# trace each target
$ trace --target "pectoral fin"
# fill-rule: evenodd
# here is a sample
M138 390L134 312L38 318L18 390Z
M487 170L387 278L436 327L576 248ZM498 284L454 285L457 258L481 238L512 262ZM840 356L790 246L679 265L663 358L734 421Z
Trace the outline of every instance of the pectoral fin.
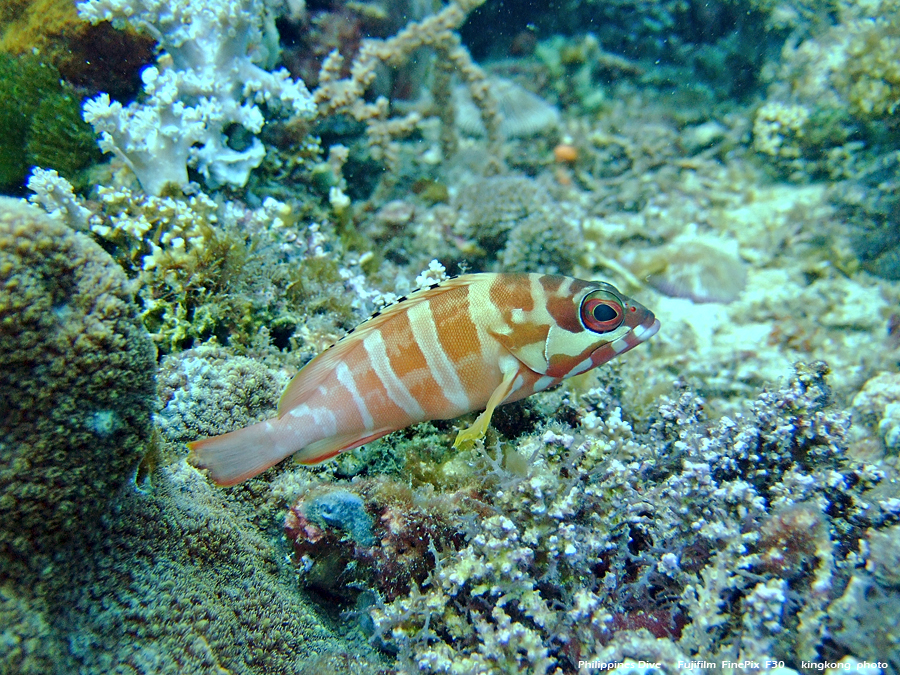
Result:
M485 410L479 415L471 426L459 432L454 443L454 448L467 447L476 441L484 437L490 422L494 409L505 401L515 388L516 379L519 374L520 367L516 359L511 358L504 364L503 378L500 384L490 396Z
M547 342L552 327L545 325L541 326L529 325L531 326L521 326L515 331L508 329L504 331L488 331L491 336L519 361L533 371L542 374L546 373L549 366L547 352Z

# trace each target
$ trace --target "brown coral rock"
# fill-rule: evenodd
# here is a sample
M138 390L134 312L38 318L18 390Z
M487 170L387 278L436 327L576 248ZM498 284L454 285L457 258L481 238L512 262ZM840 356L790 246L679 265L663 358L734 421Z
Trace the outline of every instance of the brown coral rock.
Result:
M24 570L40 571L62 547L74 544L123 483L133 476L151 433L151 413L155 404L155 349L139 320L130 285L122 271L98 245L20 200L0 199L0 570L0 579L20 576Z
M135 675L202 675L284 673L377 673L377 658L355 633L353 622L341 623L334 633L314 614L297 586L294 574L283 562L288 550L264 529L269 512L214 487L197 471L182 461L156 470L151 492L125 491L116 499L114 510L102 520L81 564L73 565L67 590L54 599L63 617L70 654L84 673L129 673Z

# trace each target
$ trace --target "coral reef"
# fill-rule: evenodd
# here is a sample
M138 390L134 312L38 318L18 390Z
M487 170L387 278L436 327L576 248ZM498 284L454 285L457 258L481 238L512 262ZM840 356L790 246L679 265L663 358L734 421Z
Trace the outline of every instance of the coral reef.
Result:
M872 531L867 540L869 551L869 559L866 564L867 571L872 572L874 577L882 586L897 589L900 585L900 525L895 525L882 531Z
M318 663L321 673L346 665L346 672L373 672L378 659L362 644L343 643L311 612L281 564L282 554L255 523L262 515L260 505L224 497L195 471L183 464L161 469L154 477L155 490L148 494L133 492L118 499L116 511L102 522L102 530L88 554L102 564L77 565L71 586L56 599L66 610L66 622L72 634L71 658L82 668L92 672L183 673L247 672L302 672L303 663ZM110 599L101 608L96 605L103 597ZM130 580L125 588L121 583L122 577Z
M229 498L209 485L199 473L181 463L154 471L152 490L128 490L117 497L114 510L96 520L88 541L67 564L65 572L48 579L37 598L26 599L6 585L0 595L4 646L0 672L28 674L67 672L192 673L339 672L378 673L380 659L352 629L335 631L312 612L282 563L283 552L267 538L257 523L265 510L258 500Z
M331 324L330 341L336 340L335 322L348 329L365 315L356 313L361 301L337 291L353 275L334 250L333 232L316 222L300 225L290 206L269 197L255 210L237 202L218 203L204 193L175 197L149 196L131 188L98 188L100 207L89 219L89 227L124 268L141 279L142 319L163 353L184 349L214 336L221 344L246 350L259 341L276 341L282 349L302 324L303 315L329 313L317 319L324 327ZM322 348L321 340L314 340L313 353ZM315 327L311 321L306 326L308 333Z
M900 667L897 648L900 643L900 622L897 618L900 607L900 595L894 588L885 588L877 583L866 573L854 574L849 581L843 594L832 606L834 618L834 630L837 641L858 654L868 650L884 656L889 672L897 672Z
M307 117L313 114L312 99L303 83L292 80L284 69L270 73L262 67L274 58L277 47L262 26L265 14L261 0L247 0L236 8L220 0L182 3L172 12L162 3L125 0L87 0L77 5L81 17L94 23L111 20L115 25L129 24L154 36L163 52L156 65L143 70L144 101L123 106L105 94L85 103L84 117L101 136L100 147L105 152L113 153L133 171L148 194L159 195L168 183L184 189L188 184L188 166L197 170L212 188L226 184L244 186L251 170L261 163L266 151L257 137L265 121L259 104L272 108L282 105L286 114Z
M152 443L151 413L156 405L154 349L139 321L133 286L99 246L24 202L7 199L2 204L0 247L0 320L4 369L0 484L4 526L0 538L3 583L0 606L3 618L1 671L12 673L90 672L213 673L225 668L246 672L341 668L346 672L375 672L379 660L362 644L345 646L310 612L278 562L282 558L255 523L264 507L255 497L229 501L184 462L163 468L155 456L137 477L138 462ZM205 372L204 359L216 365L217 351L209 350L165 368L160 394L172 395L178 373ZM186 412L168 400L162 415L170 423L161 430L173 439L181 427L194 431L175 411ZM224 367L224 377L248 386L248 366L239 360ZM269 404L285 380L270 376L263 398ZM244 391L232 407L252 410L253 398ZM213 408L230 405L225 397L207 402Z
M575 0L552 6L514 0L508 4L484 6L463 29L463 35L478 58L509 56L521 32L534 32L540 37L545 35L580 36L589 31L606 52L630 59L641 59L656 66L655 70L668 74L665 65L674 65L684 68L682 77L711 81L728 91L725 72L732 74L731 86L738 96L753 83L753 71L759 67L767 41L763 30L765 15L745 5L739 7L726 3L711 3L703 6L687 5L670 0L639 3L626 0L580 2Z
M759 108L754 119L754 147L760 152L773 157L788 159L795 159L801 157L802 151L799 146L806 132L805 128L809 120L810 113L807 107L798 104L788 105L774 101L769 101Z
M856 257L871 272L890 279L898 279L896 224L896 108L900 99L900 71L890 55L900 40L900 6L892 0L882 2L835 4L831 20L824 21L802 2L785 2L783 8L798 17L807 16L795 39L785 42L781 58L768 66L769 100L758 109L754 126L754 144L786 176L799 182L824 176L835 181L830 197L848 223L847 228Z
M164 357L160 365L159 380L160 408L157 419L157 424L164 439L173 445L239 428L268 417L274 411L272 406L290 379L287 373L268 368L259 361L236 355L221 347L203 346Z
M305 585L326 597L348 605L359 596L361 587L373 589L381 598L389 600L404 596L424 582L433 568L438 550L458 549L463 541L452 516L459 517L466 494L431 496L419 493L385 478L356 480L345 489L314 483L302 486L302 496L289 510L284 525L286 535L293 544L294 559L302 570Z
M858 157L859 168L852 177L835 185L830 193L831 199L847 223L847 238L862 268L887 279L900 279L900 238L898 234L898 204L897 187L900 183L900 165L895 151L886 148L884 154L874 157Z
M155 350L137 315L139 311L133 299L134 287L106 253L88 238L47 217L39 208L7 197L0 202L0 349L3 365L0 392L0 512L0 555L4 578L21 575L24 569L39 573L57 553L83 536L85 522L92 520L119 488L133 477L152 437L151 414L155 406Z
M751 0L747 3L613 0L563 3L250 0L88 0L77 4L85 22L56 0L13 0L0 7L1 48L0 81L4 189L19 192L29 170L33 205L3 201L0 240L0 344L5 376L0 415L0 673L113 672L588 673L583 661L637 675L701 670L690 659L784 661L773 675L816 672L826 660L876 675L899 673L899 319L897 1ZM390 299L453 273L494 270L559 272L612 282L654 310L663 327L646 350L499 411L482 447L451 449L460 421L433 421L397 432L313 468L284 463L234 489L219 490L183 462L184 443L270 417L291 374ZM115 158L99 167L92 137L73 125L79 97L102 93L85 110Z
M706 423L701 399L687 391L659 406L647 432L639 434L623 416L611 391L596 389L585 395L576 428L551 427L503 449L481 451L481 486L442 495L420 489L385 504L391 482L355 481L345 489L307 483L285 522L307 584L337 597L352 579L379 593L370 611L376 636L396 650L404 672L515 672L575 672L579 661L602 661L612 645L631 634L644 646L627 654L636 659L647 654L647 636L672 645L670 654L696 653L725 658L739 650L747 659L815 659L830 628L848 625L841 593L854 568L867 527L875 597L890 597L893 580L883 572L896 552L888 513L871 509L862 495L877 486L885 474L874 467L846 459L848 416L830 406L825 365L800 365L784 389L763 393L743 416ZM311 507L325 495L343 494L373 519L376 537L366 543L312 520ZM399 575L382 573L386 560L419 566L407 591L393 583ZM861 659L877 657L847 635L846 647ZM403 555L385 555L403 541ZM440 536L457 529L465 539Z
M578 106L582 109L595 111L603 107L607 94L603 81L609 79L610 74L626 77L643 75L645 71L639 64L618 54L604 51L596 35L588 33L579 39L567 39L561 35L555 35L538 43L535 48L535 56L546 68L549 74L545 88L554 90L561 102Z
M481 251L466 250L470 258L486 269L494 269L488 261L497 260L501 265L496 268L508 271L539 271L551 273L570 273L577 259L579 226L549 194L545 187L526 177L508 175L493 177L462 187L452 202L457 208L457 219L453 229L460 235L477 243Z

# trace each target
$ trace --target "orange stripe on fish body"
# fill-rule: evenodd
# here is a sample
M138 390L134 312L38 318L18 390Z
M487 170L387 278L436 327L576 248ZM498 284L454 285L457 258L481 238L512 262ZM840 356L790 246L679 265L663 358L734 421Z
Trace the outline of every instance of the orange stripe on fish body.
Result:
M594 368L652 337L660 326L653 314L606 283L537 274L474 274L457 277L417 292L370 318L304 367L292 380L279 402L277 417L230 433L189 443L191 464L207 470L216 484L231 485L246 480L294 453L301 463L313 464L407 426L430 419L450 419L475 410L485 409L472 425L458 434L455 447L483 437L495 407L551 387L565 378Z

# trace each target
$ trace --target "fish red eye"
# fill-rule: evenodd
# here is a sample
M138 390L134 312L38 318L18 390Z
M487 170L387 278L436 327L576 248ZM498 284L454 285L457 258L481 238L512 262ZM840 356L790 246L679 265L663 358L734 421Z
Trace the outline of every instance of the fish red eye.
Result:
M622 324L624 319L624 304L617 296L605 291L596 291L586 296L581 305L581 318L585 327L593 332L604 333L614 330Z

